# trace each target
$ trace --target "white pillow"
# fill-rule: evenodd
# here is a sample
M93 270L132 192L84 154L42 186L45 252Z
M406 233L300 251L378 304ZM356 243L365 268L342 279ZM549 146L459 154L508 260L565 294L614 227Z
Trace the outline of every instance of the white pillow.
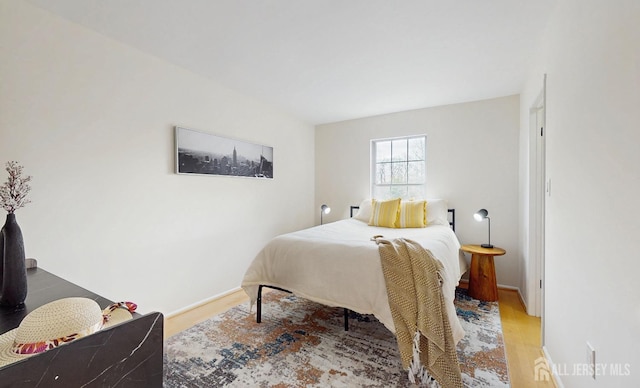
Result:
M426 211L427 213L427 225L442 225L449 226L448 215L448 205L446 200L442 199L426 199L427 203Z
M368 223L370 220L372 212L372 200L370 199L365 199L360 203L359 208L359 209L355 215L354 218Z

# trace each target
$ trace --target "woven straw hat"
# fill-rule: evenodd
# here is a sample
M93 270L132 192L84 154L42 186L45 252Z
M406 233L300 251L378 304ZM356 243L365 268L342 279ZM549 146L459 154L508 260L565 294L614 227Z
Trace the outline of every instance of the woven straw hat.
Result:
M137 306L129 302L114 303L102 311L96 301L86 298L75 297L60 299L46 304L34 310L25 317L17 328L0 335L0 367L52 349L69 342L130 319Z

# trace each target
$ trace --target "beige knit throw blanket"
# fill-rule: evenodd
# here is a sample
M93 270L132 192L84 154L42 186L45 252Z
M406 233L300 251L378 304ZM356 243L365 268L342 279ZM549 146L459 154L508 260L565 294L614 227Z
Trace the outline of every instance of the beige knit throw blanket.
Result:
M377 242L398 344L403 367L408 370L411 382L415 383L415 375L427 386L462 387L461 374L450 324L447 315L441 288L441 276L442 264L432 256L431 252L412 240L402 239L386 240L378 237Z

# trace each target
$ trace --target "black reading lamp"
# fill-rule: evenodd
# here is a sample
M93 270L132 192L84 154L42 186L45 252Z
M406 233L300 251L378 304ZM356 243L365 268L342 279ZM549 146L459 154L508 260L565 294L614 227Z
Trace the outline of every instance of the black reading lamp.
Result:
M483 220L483 219L487 219L488 221L488 243L484 244L481 244L481 247L486 248L493 248L493 245L491 245L490 240L490 218L488 215L488 211L485 209L481 209L475 213L474 216L475 220L479 222Z
M321 218L321 226L323 223L323 215L325 214L329 214L331 210L331 208L325 204L324 204L322 205L321 206L321 214L320 212Z

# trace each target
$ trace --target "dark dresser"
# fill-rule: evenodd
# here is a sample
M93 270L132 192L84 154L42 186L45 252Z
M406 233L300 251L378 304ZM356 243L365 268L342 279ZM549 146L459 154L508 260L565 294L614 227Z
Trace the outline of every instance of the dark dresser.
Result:
M162 387L163 375L163 315L157 312L142 315L135 313L133 319L74 341L43 353L0 368L0 388L15 387ZM4 333L17 327L26 315L38 307L58 299L69 297L85 297L95 300L101 308L107 307L112 301L76 285L40 268L27 269L28 293L24 309L20 311L0 307L0 333Z

